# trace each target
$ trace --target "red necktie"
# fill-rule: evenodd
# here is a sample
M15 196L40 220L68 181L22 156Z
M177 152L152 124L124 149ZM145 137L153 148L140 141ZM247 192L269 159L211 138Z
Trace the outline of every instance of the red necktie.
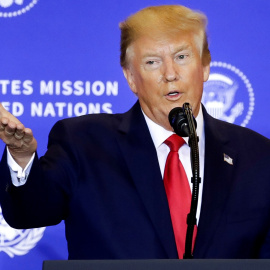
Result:
M171 217L175 238L178 254L179 258L183 258L183 256L185 249L185 242L187 227L187 215L190 211L191 199L191 192L188 180L185 171L181 162L179 156L178 152L180 147L185 143L184 139L177 135L173 134L164 142L170 147L170 151L166 161L165 169L164 174L164 183L168 201L170 210ZM193 247L197 231L196 225L194 229L193 242Z

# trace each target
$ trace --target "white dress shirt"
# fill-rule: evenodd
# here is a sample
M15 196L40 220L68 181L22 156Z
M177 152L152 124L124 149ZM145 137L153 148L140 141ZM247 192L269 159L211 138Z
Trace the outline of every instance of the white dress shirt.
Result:
M11 155L7 146L7 162L10 170L12 182L14 186L20 186L25 184L28 176L30 172L35 155L35 152L32 156L30 160L24 169L21 168L16 162Z

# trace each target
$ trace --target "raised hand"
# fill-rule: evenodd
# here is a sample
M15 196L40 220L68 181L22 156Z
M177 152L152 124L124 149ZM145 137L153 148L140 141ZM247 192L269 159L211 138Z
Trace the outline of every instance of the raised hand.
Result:
M7 145L10 152L16 162L23 168L26 166L33 154L37 148L37 144L36 140L33 135L32 130L28 128L25 128L23 124L15 117L7 111L5 109L0 102L0 139Z

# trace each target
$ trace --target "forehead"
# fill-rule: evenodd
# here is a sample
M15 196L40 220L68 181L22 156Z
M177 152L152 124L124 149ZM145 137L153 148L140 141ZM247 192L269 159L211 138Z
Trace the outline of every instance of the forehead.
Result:
M199 47L197 46L196 37L193 33L184 33L179 35L171 36L154 36L146 35L142 36L137 39L129 46L127 50L127 54L132 57L134 54L137 57L141 57L167 53L172 54L185 50L189 50L194 53L199 52Z

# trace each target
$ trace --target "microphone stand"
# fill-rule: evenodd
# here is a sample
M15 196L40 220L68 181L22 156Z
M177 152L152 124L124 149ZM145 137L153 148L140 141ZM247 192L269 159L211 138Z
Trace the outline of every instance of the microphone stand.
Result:
M189 259L193 258L192 249L192 242L193 238L194 228L197 222L196 217L197 207L198 203L199 185L201 181L200 174L199 159L198 136L197 138L196 128L194 123L192 111L189 103L184 103L183 106L184 112L187 118L188 123L189 135L189 145L191 149L191 161L192 173L193 177L191 177L192 187L192 195L190 212L187 217L187 223L188 227L187 227L185 247L185 252L183 256L184 259Z

